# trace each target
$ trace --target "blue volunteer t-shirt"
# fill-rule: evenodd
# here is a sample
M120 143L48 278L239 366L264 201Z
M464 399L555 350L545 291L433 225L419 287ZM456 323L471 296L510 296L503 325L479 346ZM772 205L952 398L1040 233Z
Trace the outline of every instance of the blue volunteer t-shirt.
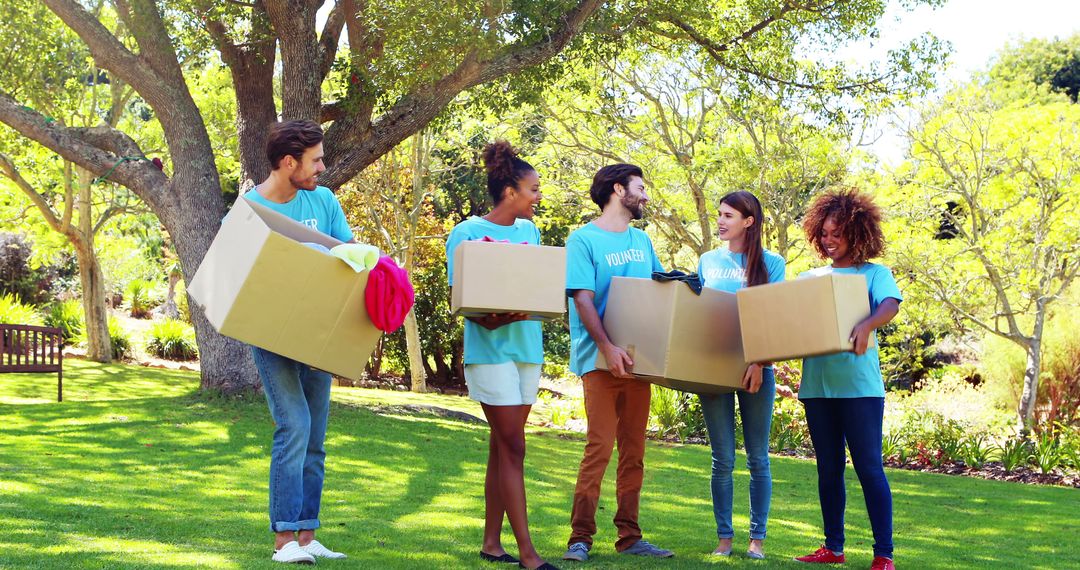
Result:
M725 248L717 248L702 255L699 261L697 272L701 278L703 286L731 293L735 293L740 289L746 286L746 277L745 273L746 255L741 253L734 253ZM784 258L773 252L765 250L763 256L768 275L768 283L784 281L786 265Z
M467 319L464 323L464 364L497 364L512 362L543 364L542 324L537 321L521 321L508 324L491 331ZM477 216L473 216L454 227L447 240L446 249L448 282L452 286L454 273L453 254L456 247L463 241L479 240L487 236L497 241L506 240L512 243L540 244L540 234L538 229L530 220L518 218L512 226L499 225Z
M566 242L567 256L567 294L572 297L575 290L590 290L594 292L594 304L602 321L604 316L609 288L613 277L651 278L652 271L664 271L649 237L644 231L631 227L625 232L610 232L590 223L571 233ZM570 370L580 376L596 369L595 363L599 349L582 322L572 299L569 305L569 317L571 340Z
M880 367L878 348L876 342L860 357L849 351L835 354L804 358L799 398L839 398L884 397L885 393ZM867 280L871 313L888 298L903 299L890 268L872 263L865 263L855 267L845 268L824 267L805 272L799 277L824 275L830 273L863 275Z
M269 201L254 188L242 196L251 202L264 206L342 242L350 242L354 237L341 206L336 197L327 187L318 186L313 190L300 189L291 201L281 204Z
M746 255L742 253L734 253L725 248L717 248L702 255L699 262L697 271L702 281L703 286L731 293L735 293L740 289L746 286ZM768 275L768 283L774 283L784 281L786 268L786 263L783 257L771 251L763 250L763 257Z

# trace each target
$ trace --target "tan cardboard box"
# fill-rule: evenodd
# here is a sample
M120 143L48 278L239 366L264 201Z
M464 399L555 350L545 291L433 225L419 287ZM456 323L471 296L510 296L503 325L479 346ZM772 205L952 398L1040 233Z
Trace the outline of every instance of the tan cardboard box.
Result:
M559 318L566 310L566 253L564 248L547 246L473 241L466 241L459 244L454 252L454 273L451 298L451 310L455 315L478 316L494 313L525 313L536 319Z
M343 260L301 244L312 241L331 248L341 242L260 205L252 203L241 197L226 217L188 289L192 297L203 309L210 323L222 334L346 378L359 379L381 334L367 316L364 298L368 272L355 273Z
M614 277L610 288L603 323L609 338L630 354L634 364L632 371L639 379L683 391L699 393L725 393L739 387L747 365L743 359L735 294L705 288L699 297L682 282L659 282L648 279ZM596 362L597 368L608 369L604 356L599 354Z
M749 362L776 361L848 351L854 348L849 339L852 329L870 314L868 290L865 277L860 274L830 274L741 289L737 293L744 357Z

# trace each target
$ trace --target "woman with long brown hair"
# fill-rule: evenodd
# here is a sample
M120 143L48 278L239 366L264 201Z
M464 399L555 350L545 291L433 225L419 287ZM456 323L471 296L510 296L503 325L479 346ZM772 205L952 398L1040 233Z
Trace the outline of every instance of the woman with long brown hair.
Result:
M732 526L733 492L732 476L735 460L735 403L737 398L742 425L748 467L750 471L750 523L747 556L757 559L764 558L763 545L771 499L772 481L768 454L772 412L776 389L771 363L751 363L745 372L742 389L734 393L714 395L702 394L700 398L712 450L712 498L719 542L713 554L723 556L731 555L734 532ZM726 245L703 254L699 262L698 271L704 286L733 293L744 287L754 286L785 280L785 261L780 255L764 249L762 245L763 212L759 201L751 192L739 191L727 194L720 200L718 220L718 236Z

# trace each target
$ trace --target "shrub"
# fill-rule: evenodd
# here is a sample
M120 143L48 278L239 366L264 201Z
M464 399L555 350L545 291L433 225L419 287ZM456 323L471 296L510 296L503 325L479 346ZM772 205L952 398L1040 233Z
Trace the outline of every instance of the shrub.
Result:
M1063 449L1059 444L1056 433L1051 430L1045 430L1034 443L1030 457L1031 462L1034 466L1038 467L1041 473L1046 474L1052 473L1057 468L1065 463L1067 459Z
M897 433L887 434L883 437L882 446L882 456L884 460L894 460L900 462L901 464L906 463L907 455L906 442L902 433Z
M702 436L706 431L699 399L696 395L677 391L657 385L651 385L652 395L650 405L650 422L658 431L661 438L673 434L682 442L693 436Z
M152 303L150 297L152 286L150 282L139 279L135 279L128 283L127 291L129 300L129 313L131 317L143 319L151 317Z
M919 464L937 467L961 459L964 443L965 425L959 422L946 417L935 411L912 408L903 411L899 416L899 427L886 430L890 437L895 437L895 442L906 449L901 453L905 459L910 453ZM894 423L895 418L890 418L890 423Z
M45 319L45 325L61 329L65 345L72 343L81 335L84 328L84 319L82 303L76 299L56 302L49 306Z
M917 391L906 394L893 392L887 395L887 404L905 411L901 415L886 413L886 432L895 432L908 428L911 421L920 421L929 417L922 418L911 415L930 413L958 423L968 432L977 431L997 436L1011 433L1015 422L1015 412L1000 408L994 398L982 387L974 387L966 379L970 374L970 370L951 365L942 369L935 369L922 382L923 387Z
M960 453L961 458L965 465L974 469L981 469L989 461L994 449L985 433L977 433L967 438L963 441Z
M147 349L150 354L162 358L173 360L194 360L198 355L194 331L190 325L178 320L169 319L154 324L150 329L148 334Z
M651 385L652 393L650 404L650 418L658 430L661 437L674 433L680 421L680 416L678 406L678 393L674 390L656 385Z
M112 356L113 360L127 360L133 356L132 348L130 338L119 322L115 317L110 317L108 323L108 328L111 342Z
M1080 307L1080 288L1075 288L1070 297L1071 303L1057 305L1047 320L1042 345L1043 351L1042 366L1036 404L1036 417L1037 429L1046 429L1055 422L1070 423L1080 422ZM1025 353L1013 343L990 335L983 343L982 367L990 391L1002 407L1011 410L1017 410L1022 392L1024 372L1026 367Z
M189 303L189 299L182 280L177 284L176 300L177 308L180 320L189 324L193 324Z
M1003 467L1006 472L1011 472L1020 466L1026 464L1031 456L1031 450L1030 443L1024 438L1014 437L998 448L998 455Z
M22 303L19 297L11 293L0 295L0 324L14 324L44 326L44 322L38 311L34 306Z
M775 451L792 450L800 450L808 447L809 434L805 419L804 407L796 399L781 397L776 400L772 421L770 437L771 448Z

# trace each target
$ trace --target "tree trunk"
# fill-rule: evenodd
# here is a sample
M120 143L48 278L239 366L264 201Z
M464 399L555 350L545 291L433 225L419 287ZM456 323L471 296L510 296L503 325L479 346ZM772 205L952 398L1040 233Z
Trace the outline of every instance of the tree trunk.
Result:
M162 311L163 316L167 319L179 319L179 310L175 299L176 293L176 286L180 278L180 274L175 271L170 271L169 276L169 281L167 295Z
M186 286L190 283L220 226L225 213L220 196L220 189L215 176L210 181L193 177L181 181L179 175L171 183L179 185L187 182L195 187L184 188L178 192L182 207L159 209L159 216L169 235L174 236L174 244L181 264ZM189 298L189 306L200 354L201 387L206 390L218 391L229 394L249 390L257 390L260 384L248 344L220 335L208 321L198 304ZM201 166L213 165L213 156L207 156ZM206 190L206 183L212 184L212 194Z
M435 367L434 374L432 374L438 384L445 385L452 384L452 371L446 362L446 355L440 350L434 355Z
M1045 318L1045 302L1041 300L1036 303L1037 307L1032 335L1025 347L1026 355L1026 363L1023 388L1019 412L1019 419L1022 433L1026 435L1034 426L1035 418L1034 414L1038 396L1038 388L1041 369L1041 343Z
M90 360L106 363L112 361L112 353L111 340L108 328L108 315L106 303L105 283L102 271L93 249L92 243L75 243L76 257L80 275L85 330L87 339L87 356Z
M421 351L421 343L415 314L415 310L410 310L406 317L404 324L406 337L411 383L411 390L415 392L426 392L427 388L425 368L423 364L423 357Z
M316 27L316 13L322 2L306 0L294 1L275 1L265 3L267 14L278 37L282 63L282 119L295 120L299 119L319 121L321 106L321 88L322 78L316 71L321 60Z
M430 361L433 360L438 364L439 355L437 350L436 353L427 357L422 359L422 364L423 364L426 376L429 380L433 380L438 385L438 375L435 368L432 368Z
M453 374L453 379L455 382L460 384L464 383L463 343L454 343L453 348L453 355L451 359L451 366Z
M385 340L385 336L381 336L372 355L369 360L368 364L366 366L365 371L369 380L377 380L381 374L381 367Z
M94 237L92 203L92 173L82 168L77 168L78 197L76 201L76 209L78 213L78 239L70 240L76 250L83 295L84 319L87 330L88 348L87 356L92 360L99 362L110 362L112 358L111 340L108 330L108 320L105 305L104 278L94 250Z
M270 42L268 47L264 46L244 52L237 56L238 61L229 64L237 101L237 122L241 176L238 186L240 195L250 189L267 177L271 168L266 155L266 144L269 128L277 119L274 99L273 72L275 64L274 44Z

